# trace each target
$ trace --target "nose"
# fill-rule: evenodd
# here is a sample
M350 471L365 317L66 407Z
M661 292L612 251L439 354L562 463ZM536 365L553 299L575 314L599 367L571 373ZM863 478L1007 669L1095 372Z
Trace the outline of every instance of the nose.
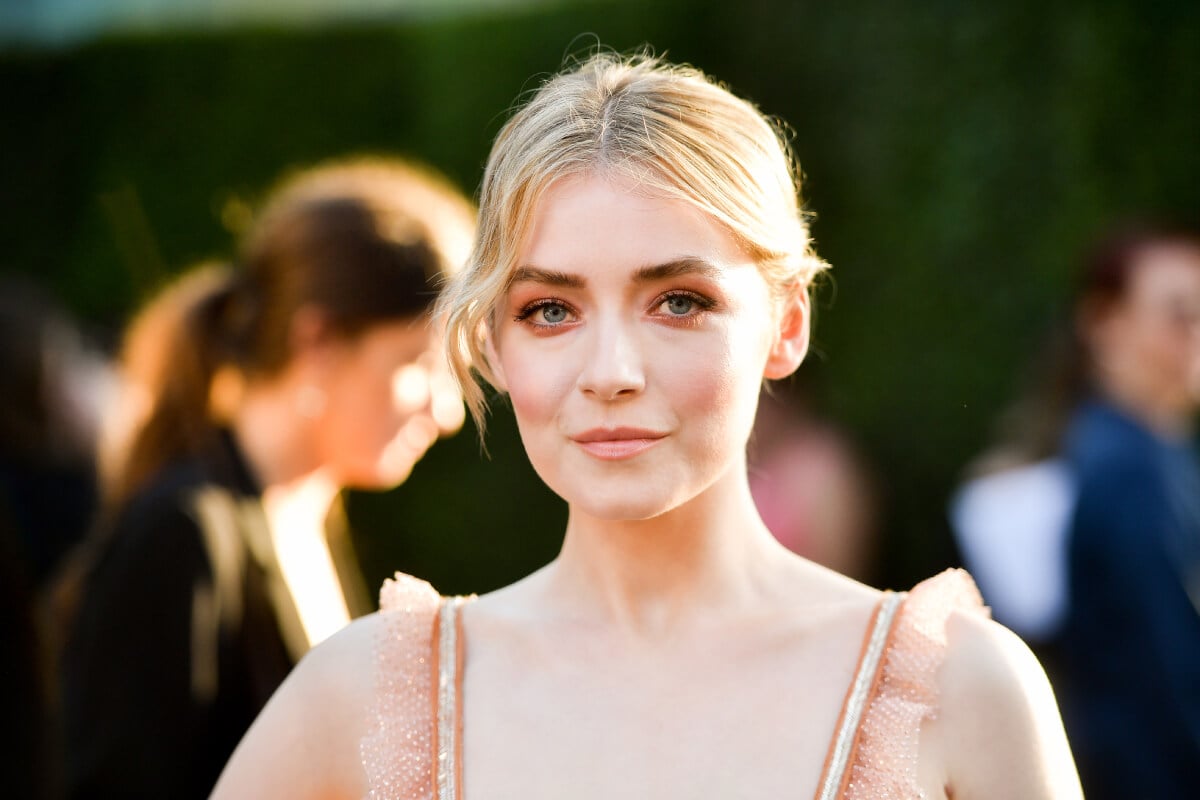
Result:
M599 319L592 322L589 340L590 346L576 384L583 393L605 401L609 401L638 394L645 388L645 376L643 360L639 342L631 326L618 319L605 320Z

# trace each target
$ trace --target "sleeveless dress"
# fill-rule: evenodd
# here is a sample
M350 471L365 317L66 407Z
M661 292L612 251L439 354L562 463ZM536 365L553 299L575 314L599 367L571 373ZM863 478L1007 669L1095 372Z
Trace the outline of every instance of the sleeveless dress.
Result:
M903 593L885 592L867 627L856 671L847 692L814 800L911 800L925 797L917 783L918 741L921 722L936 715L938 706L936 675L946 653L946 623L954 610L987 614L974 582L964 570L948 570ZM381 613L385 616L377 646L377 692L370 729L359 746L371 800L461 800L462 682L463 641L460 609L468 597L441 597L427 582L399 573L381 589Z

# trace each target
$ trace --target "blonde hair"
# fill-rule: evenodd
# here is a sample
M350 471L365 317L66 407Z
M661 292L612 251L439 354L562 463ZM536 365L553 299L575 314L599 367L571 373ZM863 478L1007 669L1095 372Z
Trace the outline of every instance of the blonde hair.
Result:
M808 287L815 276L827 266L812 250L807 221L800 205L798 173L782 130L749 102L738 97L691 66L669 64L646 54L626 58L604 51L546 81L500 130L488 159L481 189L475 246L464 270L452 280L439 300L439 312L446 318L448 358L477 424L482 431L487 403L473 373L496 385L486 353L486 334L496 306L508 287L539 202L552 183L565 176L596 172L623 177L651 194L686 201L723 225L754 260L777 299Z

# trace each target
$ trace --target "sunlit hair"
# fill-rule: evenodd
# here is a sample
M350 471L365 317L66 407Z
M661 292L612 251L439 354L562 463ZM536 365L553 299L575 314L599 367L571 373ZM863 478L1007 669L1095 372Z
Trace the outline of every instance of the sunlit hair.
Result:
M669 64L648 55L629 57L600 53L548 80L504 125L493 146L484 174L475 247L464 271L453 280L440 300L440 311L446 315L448 356L477 424L483 426L486 399L472 372L494 385L496 381L486 356L485 339L495 308L507 290L539 202L554 181L570 175L600 174L628 181L649 195L686 201L725 227L756 263L777 299L806 288L826 264L815 255L799 199L799 178L783 133L752 104L739 98L692 67Z

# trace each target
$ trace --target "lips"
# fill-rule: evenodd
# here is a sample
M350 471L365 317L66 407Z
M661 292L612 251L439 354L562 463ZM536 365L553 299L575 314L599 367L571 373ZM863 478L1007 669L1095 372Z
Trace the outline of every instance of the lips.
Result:
M601 460L622 460L631 458L653 447L667 435L663 433L646 429L623 427L619 428L596 428L570 438L587 453Z

